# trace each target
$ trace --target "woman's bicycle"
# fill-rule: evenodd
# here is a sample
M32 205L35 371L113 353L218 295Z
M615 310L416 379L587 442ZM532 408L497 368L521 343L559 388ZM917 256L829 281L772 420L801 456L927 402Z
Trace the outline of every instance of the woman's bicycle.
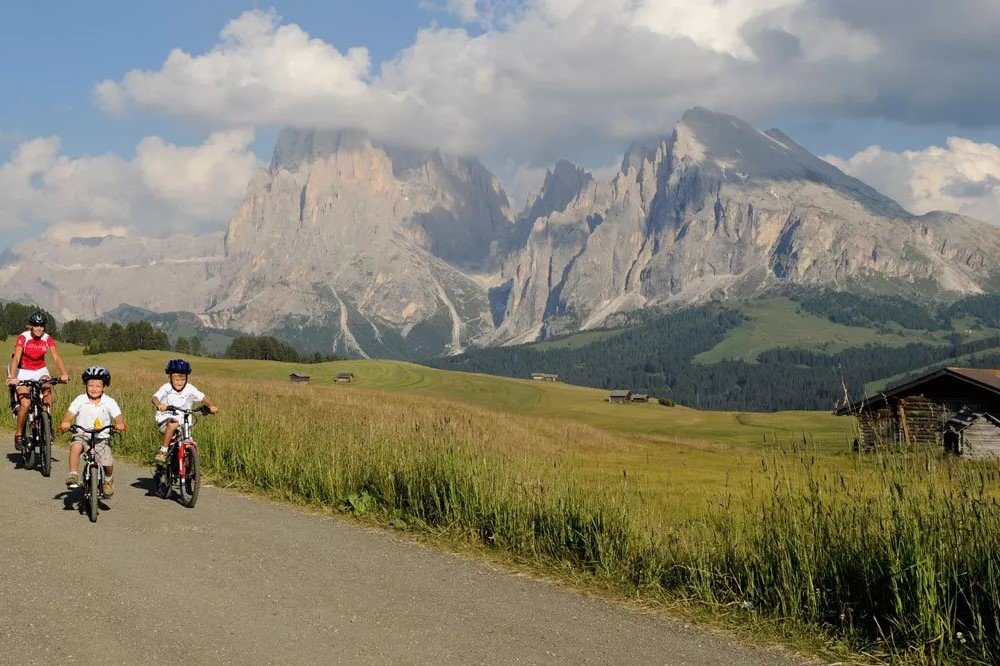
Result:
M52 445L54 437L51 415L49 408L44 402L42 395L46 386L65 383L58 379L47 379L43 380L23 380L18 382L17 386L26 386L29 390L30 408L21 447L21 467L28 469L38 468L44 477L49 477L51 473L51 467Z
M192 414L197 413L208 416L211 412L207 404L201 407L193 410L170 406L166 409L171 413L182 415L181 423L168 448L165 465L156 469L153 479L157 495L162 498L167 498L175 486L178 490L181 505L191 509L196 503L200 488L200 466L198 445L192 437Z
M83 474L84 504L91 522L96 522L99 512L100 499L104 498L104 468L98 463L95 448L102 439L100 435L106 432L115 433L115 426L111 424L100 428L88 429L73 423L70 427L71 432L84 434L89 436L89 441L81 456L81 466Z

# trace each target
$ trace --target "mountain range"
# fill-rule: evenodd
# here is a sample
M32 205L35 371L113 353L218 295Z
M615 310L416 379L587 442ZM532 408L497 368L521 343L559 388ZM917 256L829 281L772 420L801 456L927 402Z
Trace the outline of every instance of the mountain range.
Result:
M802 286L939 299L994 291L1000 260L1000 228L945 211L914 216L889 198L808 152L778 130L761 131L733 116L694 107L665 135L631 145L612 178L603 180L566 161L557 162L520 212L514 212L499 180L476 159L384 144L360 132L287 129L279 136L269 168L253 178L224 236L155 238L123 237L28 240L6 251L0 261L0 297L37 302L64 318L101 316L123 304L158 312L191 311L207 326L278 335L303 349L357 356L420 357L458 353L468 348L515 344L623 322L640 313L741 298Z

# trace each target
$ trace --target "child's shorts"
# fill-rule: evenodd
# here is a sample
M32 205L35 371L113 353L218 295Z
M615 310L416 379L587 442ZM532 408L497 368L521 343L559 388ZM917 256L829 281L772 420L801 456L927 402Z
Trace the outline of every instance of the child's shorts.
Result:
M95 444L93 453L97 463L104 467L110 467L114 465L114 460L108 439L101 439ZM89 446L89 437L77 434L72 438L71 443L81 443L86 451Z
M158 428L161 433L165 433L167 428L168 424L172 422L180 424L177 419L167 419L157 424Z

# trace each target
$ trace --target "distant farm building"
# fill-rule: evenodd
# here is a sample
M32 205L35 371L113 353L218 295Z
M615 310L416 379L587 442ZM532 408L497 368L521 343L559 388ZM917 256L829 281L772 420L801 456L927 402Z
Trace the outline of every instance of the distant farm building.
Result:
M609 401L612 403L624 404L630 401L632 394L630 390L613 390L610 394Z
M971 410L962 410L946 422L943 437L945 449L952 453L974 459L989 458L1000 458L1000 420L988 413L977 413Z
M558 374L536 372L531 374L531 379L537 381L543 381L554 382L558 380Z
M630 396L630 401L634 403L648 403L651 399L649 394L643 393L635 393Z
M290 379L291 383L309 383L311 378L309 374L302 373L296 372L290 373Z
M855 449L861 451L872 451L883 446L915 445L940 446L956 454L983 457L995 447L1000 454L1000 432L997 425L1000 414L1000 369L946 368L885 390L877 395L843 407L836 413L855 415L859 421Z
M349 383L353 382L354 378L354 374L349 372L341 372L336 377L336 381L339 383Z

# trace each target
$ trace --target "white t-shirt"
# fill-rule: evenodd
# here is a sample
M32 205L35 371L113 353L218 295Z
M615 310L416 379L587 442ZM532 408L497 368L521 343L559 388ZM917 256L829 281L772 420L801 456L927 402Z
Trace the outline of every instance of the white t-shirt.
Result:
M205 395L189 382L181 391L175 391L169 380L154 393L154 397L170 406L177 407L190 410L195 402L203 400ZM160 424L168 420L181 420L182 415L163 411L156 411L156 422Z
M106 394L103 394L97 403L92 402L87 394L80 394L70 405L68 411L76 417L76 425L90 429L107 426L113 424L115 419L120 416L122 412L117 402ZM105 431L98 438L103 439L110 437L110 432ZM95 424L98 420L100 425Z

